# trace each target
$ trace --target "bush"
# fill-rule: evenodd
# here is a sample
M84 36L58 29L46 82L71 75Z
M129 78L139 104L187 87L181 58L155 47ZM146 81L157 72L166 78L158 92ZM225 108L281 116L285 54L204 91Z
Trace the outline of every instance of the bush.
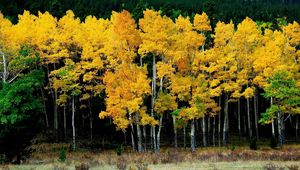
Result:
M120 144L118 144L115 150L115 151L118 156L122 155L123 151L123 146Z
M66 158L66 152L64 147L62 147L59 152L59 161L64 162L65 162Z
M0 154L0 164L4 164L6 162L6 158L5 154Z
M252 137L250 140L250 149L253 150L257 150L258 146L257 148L257 138L256 137Z
M226 149L233 151L237 148L236 147L235 145L228 145L227 144Z

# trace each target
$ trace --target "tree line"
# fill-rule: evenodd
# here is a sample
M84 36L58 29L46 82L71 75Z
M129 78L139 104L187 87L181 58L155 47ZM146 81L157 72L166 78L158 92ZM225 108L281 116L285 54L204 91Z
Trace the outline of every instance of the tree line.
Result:
M37 15L39 11L45 12L47 11L56 17L62 17L67 10L72 10L77 16L83 20L86 16L91 15L101 18L109 18L112 11L117 11L119 12L125 9L129 11L136 20L143 16L143 11L147 8L151 8L162 11L162 13L174 19L180 15L191 16L200 11L204 11L210 16L212 25L214 25L220 20L227 22L231 20L235 23L239 23L247 16L255 20L269 21L274 22L277 17L286 17L290 22L295 20L295 21L299 22L300 14L299 9L300 5L299 0L229 0L129 0L51 0L47 1L41 0L0 0L0 10L5 16L9 18L15 23L18 19L18 14L22 13L25 9L36 15Z
M41 126L48 131L52 129L54 139L57 143L61 134L67 139L68 120L70 120L72 135L72 149L76 150L77 125L81 121L75 118L79 114L89 119L90 140L93 140L93 130L95 114L101 119L110 119L117 129L130 137L132 148L140 152L144 151L150 146L153 151L159 152L161 145L161 130L174 134L173 143L174 147L178 147L178 130L182 129L184 134L184 145L186 145L186 134L190 137L189 147L194 152L197 144L196 133L202 131L201 142L203 146L214 145L227 145L229 141L228 136L230 121L237 125L238 131L241 136L243 127L250 140L259 139L259 124L270 124L272 130L268 131L280 146L284 143L285 125L286 120L294 121L297 137L300 98L299 63L300 25L295 21L290 23L278 18L277 23L263 22L255 22L247 17L237 25L220 21L213 28L206 13L196 14L192 17L180 15L175 19L162 15L160 11L146 9L137 23L128 11L113 12L109 19L97 18L89 15L82 21L69 10L62 18L56 18L47 12L34 15L27 11L18 17L18 21L15 25L1 14L0 18L1 90L0 109L1 137L4 138L15 132L16 128L26 131L26 124ZM95 102L102 106L99 112L90 104ZM43 122L39 122L36 115L43 115ZM171 128L164 129L171 122ZM197 127L201 123L201 130ZM58 124L62 119L62 125Z

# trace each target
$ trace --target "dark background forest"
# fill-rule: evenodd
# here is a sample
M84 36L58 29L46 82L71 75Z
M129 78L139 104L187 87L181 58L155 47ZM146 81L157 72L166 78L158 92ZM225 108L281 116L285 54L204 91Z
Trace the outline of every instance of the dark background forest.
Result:
M110 17L112 11L120 11L124 9L128 10L133 16L136 19L142 17L142 11L147 8L152 8L163 11L161 13L170 17L175 18L180 14L185 16L192 15L197 12L202 11L206 12L214 24L219 20L228 22L228 21L232 20L236 23L240 22L247 16L254 20L265 21L273 21L277 18L282 17L286 17L288 21L299 21L300 15L300 0L45 0L0 0L0 10L4 15L14 21L17 21L17 14L22 14L24 10L28 10L35 15L39 11L43 12L46 11L57 17L63 16L67 10L71 9L78 17L83 18L89 15L93 15L98 17L105 18Z

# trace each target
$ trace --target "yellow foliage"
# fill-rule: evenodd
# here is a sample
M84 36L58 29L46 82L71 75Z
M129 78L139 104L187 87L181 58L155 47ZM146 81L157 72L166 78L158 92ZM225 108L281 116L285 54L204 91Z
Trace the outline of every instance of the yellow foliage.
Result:
M249 98L253 97L254 93L254 89L250 87L248 87L248 89L247 87L243 93L243 96L245 96L245 98Z
M159 62L156 64L157 70L157 77L159 78L166 77L170 77L173 73L176 70L171 66L173 65L162 63L164 62Z
M194 25L195 29L202 32L205 31L211 31L210 21L206 13L204 11L201 15L197 14L194 17Z
M171 94L167 94L160 92L155 102L155 109L154 107L155 112L159 114L163 114L166 111L172 111L178 108L177 107L176 99L175 97L170 95Z

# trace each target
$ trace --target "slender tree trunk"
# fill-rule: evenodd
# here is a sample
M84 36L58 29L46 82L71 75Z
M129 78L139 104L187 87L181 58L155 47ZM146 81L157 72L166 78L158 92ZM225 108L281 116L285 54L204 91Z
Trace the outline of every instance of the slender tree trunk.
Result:
M75 137L76 139L75 128L75 98L76 97L72 96L72 124L73 138L73 151L77 150L76 149L76 140Z
M202 119L202 125L203 139L203 146L206 147L207 146L206 133L206 129L205 118L205 114L204 117Z
M142 152L143 151L142 144L142 135L139 123L139 115L138 114L134 115L136 116L136 125L137 133L137 137L138 141L137 139L138 145L138 152Z
M213 137L212 138L213 146L215 146L215 115L213 118Z
M223 133L223 145L227 145L227 132L228 134L227 127L228 122L227 124L228 118L228 94L225 94L225 99L224 114L224 118Z
M124 137L124 144L126 147L127 143L127 138L126 131L123 131Z
M44 107L43 106L43 111L45 116L45 120L46 128L49 129L49 122L47 113L45 99L46 99L44 93L43 89L42 88L40 89L43 101Z
M92 114L91 103L89 99L89 112L90 126L90 139L91 143L93 139L93 115Z
M156 147L158 153L160 150L160 139L162 124L163 116L162 114L159 120L159 128L157 134L157 149Z
M58 141L58 109L56 101L57 99L58 94L57 96L57 91L54 91L54 113L53 111L54 115L54 132L55 140ZM56 69L55 64L54 65L54 69Z
M154 150L153 137L153 129L151 125L150 130L150 140L151 144L150 142L151 146L151 149Z
M286 143L285 142L285 125L284 116L282 113L281 118L281 132L282 138L281 136L282 144Z
M272 138L275 139L275 133L274 120L272 120ZM271 107L273 104L273 97L271 97L270 104Z
M153 55L153 69L152 84L152 88L151 105L151 116L154 117L154 109L156 94L156 66L155 55ZM155 126L152 126L152 131L151 135L152 133L153 149L155 153L157 150L156 145L157 147L156 140L156 133Z
M250 118L250 103L249 98L245 99L247 100L247 117L248 125L249 139L251 139L252 135L251 121Z
M134 128L132 122L131 125L131 139L132 147L133 151L136 151L135 143L134 134Z
M50 90L53 102L53 136L55 141L58 142L56 126L56 115L55 111L57 110L56 97L55 97L53 89L51 88L50 81L49 81L48 85ZM47 65L46 67L48 79L49 80L50 71L49 70L49 66Z
M146 126L143 126L143 130L144 144L144 151L148 150L147 149L147 143L146 130Z
M66 106L64 106L63 110L64 108L63 112L64 111L63 115L64 113L63 117L64 115L64 121L63 119L64 123L64 137L65 141L67 137L67 133L66 120Z
M296 115L296 123L295 136L295 140L298 141L298 115Z
M173 120L173 124L174 136L174 145L176 149L178 147L177 136L177 131L176 124L176 120L175 116L172 116Z
M218 117L218 138L219 148L221 145L221 109L220 109ZM221 95L219 98L219 107L221 107Z
M186 148L186 126L183 127L184 143L184 148Z
M156 149L158 153L160 150L160 139L161 133L162 123L163 117L163 113L162 113L159 120L159 125L158 129L159 127L157 134L157 146ZM163 90L163 77L161 77L160 80L160 91L162 94Z
M272 136L275 140L275 133L274 120L272 120Z
M55 140L58 141L58 117L57 106L56 102L57 96L57 92L54 92L54 102L55 100L54 107L54 132Z
M208 126L206 127L208 127L207 132L207 143L209 147L211 144L211 119L209 115L207 119L208 123L207 122Z
M195 152L195 146L196 148L195 143L195 124L193 119L191 122L191 148L192 152Z
M254 111L255 125L256 134L256 138L259 139L258 126L258 114L257 116L258 112L257 97L256 92L254 95Z
M0 52L1 56L2 54L3 64L3 69L2 80L5 84L8 76L8 74L7 63L5 54L1 51Z
M238 124L239 138L241 138L241 119L240 106L241 108L240 103L240 99L238 99L238 106L237 111L238 109L237 113L238 111Z
M243 118L243 122L244 126L243 130L244 128L244 133L246 136L247 132L247 128L246 117L244 114Z
M279 146L282 146L282 135L281 131L282 133L281 124L281 115L279 111L277 113L277 118L278 132L278 140Z

